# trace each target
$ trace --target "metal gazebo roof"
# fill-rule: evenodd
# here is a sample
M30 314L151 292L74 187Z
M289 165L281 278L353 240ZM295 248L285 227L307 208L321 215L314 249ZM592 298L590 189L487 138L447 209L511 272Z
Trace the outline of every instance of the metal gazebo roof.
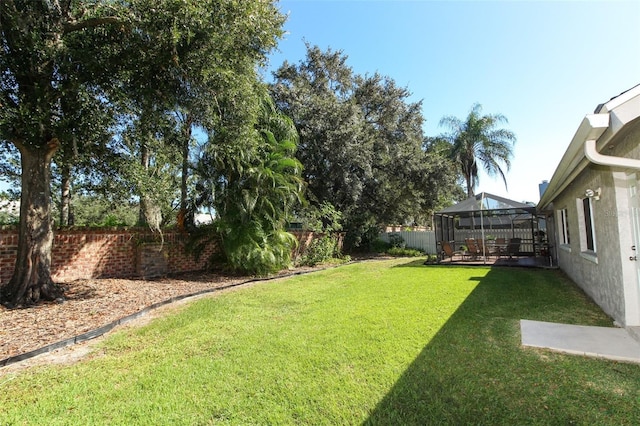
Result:
M482 192L459 203L444 209L436 213L436 215L449 216L463 216L468 213L483 211L491 211L501 215L508 215L535 214L536 208L530 205L518 202L488 193Z

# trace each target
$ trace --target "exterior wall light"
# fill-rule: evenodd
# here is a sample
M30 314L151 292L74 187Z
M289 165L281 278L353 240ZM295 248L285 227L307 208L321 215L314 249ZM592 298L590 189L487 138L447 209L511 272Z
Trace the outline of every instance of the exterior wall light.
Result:
M599 188L595 189L596 190L591 189L587 189L585 192L585 196L589 198L592 198L597 201L600 200L601 190L600 186Z

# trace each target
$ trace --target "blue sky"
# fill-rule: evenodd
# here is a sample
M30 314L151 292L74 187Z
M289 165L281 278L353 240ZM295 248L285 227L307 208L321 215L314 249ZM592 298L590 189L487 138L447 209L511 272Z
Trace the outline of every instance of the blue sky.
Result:
M484 113L501 113L509 119L508 127L518 135L511 171L507 174L508 193L500 179L481 176L478 190L508 197L518 201L539 201L538 184L551 176L584 116L592 112L597 105L640 83L640 1L594 1L537 2L505 1L490 2L373 0L283 0L278 3L281 11L290 15L284 29L288 32L270 59L270 70L276 69L286 60L295 64L305 58L305 41L324 49L342 50L348 57L348 63L357 74L382 73L413 92L413 101L423 100L424 129L427 136L434 136L446 131L437 125L443 116L450 115L465 118L474 102L482 104Z

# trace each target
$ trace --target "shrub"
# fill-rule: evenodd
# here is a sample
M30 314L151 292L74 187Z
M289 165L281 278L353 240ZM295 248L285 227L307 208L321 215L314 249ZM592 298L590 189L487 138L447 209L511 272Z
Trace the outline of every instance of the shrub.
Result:
M405 248L406 244L403 238L400 234L394 233L393 234L389 234L389 242L391 246L391 247L398 248Z
M424 256L424 252L420 250L411 248L393 247L386 251L388 255L394 256L415 257L419 257Z
M426 259L425 262L426 263L434 263L438 261L438 256L435 254L428 254Z
M255 221L243 226L236 222L225 222L219 219L218 223L222 246L228 265L235 271L261 276L265 276L277 272L290 266L291 260L291 252L297 243L296 239L293 235L281 230L265 230Z
M392 247L391 244L378 238L372 244L372 251L376 253L384 253L386 252Z
M191 232L186 249L198 259L204 252L208 244L219 241L222 251L209 259L210 266L223 261L232 271L261 276L266 276L277 272L290 266L291 262L291 251L297 244L297 240L293 235L281 230L275 230L265 231L256 221L245 224L219 219L213 223L194 228Z
M333 237L329 234L313 240L310 245L306 249L301 257L300 264L306 266L314 266L318 264L325 263L333 259L340 257L337 238Z
M119 217L114 214L107 214L104 219L100 222L96 223L93 223L89 226L96 227L118 227L122 226L125 227L129 225L126 220Z
M19 217L18 217L6 212L0 212L0 226L9 225L18 225L19 223Z

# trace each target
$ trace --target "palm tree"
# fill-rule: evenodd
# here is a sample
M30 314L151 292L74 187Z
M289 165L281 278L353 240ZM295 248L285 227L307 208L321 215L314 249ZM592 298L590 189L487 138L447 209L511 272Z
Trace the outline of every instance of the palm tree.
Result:
M482 115L482 105L475 103L464 122L453 116L445 116L441 120L439 125L449 127L450 133L444 136L451 144L450 157L458 167L466 183L467 196L472 197L478 182L478 163L482 164L486 173L490 176L500 175L507 188L507 184L503 167L509 171L513 154L512 149L513 145L516 141L516 136L512 131L497 127L503 123L508 123L507 118L501 114Z

